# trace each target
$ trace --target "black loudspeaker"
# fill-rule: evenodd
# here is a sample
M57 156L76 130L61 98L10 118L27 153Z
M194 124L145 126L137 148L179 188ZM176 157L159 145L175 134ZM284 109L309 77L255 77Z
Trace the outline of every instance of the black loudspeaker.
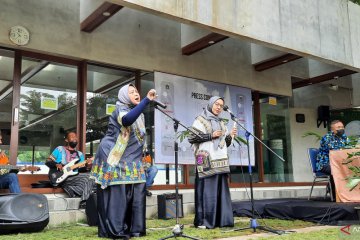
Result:
M305 121L305 115L303 114L296 114L296 122L300 123L304 123Z
M85 211L87 218L87 222L89 226L98 226L98 221L97 202L97 194L95 193L91 193L89 198L86 201L86 206Z
M323 106L318 106L318 120L323 121L329 121L330 119L330 110L329 106L325 106L321 105Z
M0 233L30 232L35 232L43 230L49 222L49 214L48 203L47 199L44 195L40 194L35 194L21 193L19 194L0 194Z
M158 218L161 219L168 219L175 218L176 216L176 195L174 194L163 194L157 196L158 208ZM178 194L178 217L183 217L183 201L182 194Z

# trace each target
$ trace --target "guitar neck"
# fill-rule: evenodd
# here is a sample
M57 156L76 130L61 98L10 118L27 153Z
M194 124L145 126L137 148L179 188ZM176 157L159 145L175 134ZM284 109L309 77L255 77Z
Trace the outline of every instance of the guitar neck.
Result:
M72 170L85 166L86 162L86 161L79 163L72 166L71 165L71 170Z
M12 170L16 169L19 170L23 168L23 166L19 166L7 165L0 165L0 169L7 169Z

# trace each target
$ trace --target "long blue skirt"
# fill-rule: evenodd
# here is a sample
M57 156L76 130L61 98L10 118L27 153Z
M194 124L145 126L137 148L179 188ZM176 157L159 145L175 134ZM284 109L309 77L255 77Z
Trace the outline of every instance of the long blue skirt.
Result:
M230 193L228 185L228 174L220 174L200 179L196 172L195 185L195 213L194 226L206 226L206 228L211 229L218 227L234 227L234 222L232 206Z
M98 232L98 236L113 239L128 239L131 237L138 237L146 234L146 206L145 183L139 184L125 184L109 186L105 189L101 189L100 185L97 186L97 206L99 218Z

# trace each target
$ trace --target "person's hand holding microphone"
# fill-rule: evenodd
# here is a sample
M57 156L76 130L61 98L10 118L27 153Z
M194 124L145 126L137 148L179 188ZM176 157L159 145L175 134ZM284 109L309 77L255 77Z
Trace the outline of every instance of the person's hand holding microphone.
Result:
M160 106L160 107L165 109L166 107L167 109L167 105L159 101L155 100L158 96L156 93L156 90L154 89L152 89L148 92L147 97L153 102L154 106Z
M151 89L147 94L147 98L148 98L152 101L157 97L156 92L156 90L155 89Z

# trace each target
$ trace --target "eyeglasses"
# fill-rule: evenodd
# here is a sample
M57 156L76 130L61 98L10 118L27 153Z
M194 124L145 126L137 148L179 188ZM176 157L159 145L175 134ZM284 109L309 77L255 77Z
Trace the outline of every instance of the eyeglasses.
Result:
M214 103L214 104L216 107L220 107L222 110L224 107L224 105L218 103Z

